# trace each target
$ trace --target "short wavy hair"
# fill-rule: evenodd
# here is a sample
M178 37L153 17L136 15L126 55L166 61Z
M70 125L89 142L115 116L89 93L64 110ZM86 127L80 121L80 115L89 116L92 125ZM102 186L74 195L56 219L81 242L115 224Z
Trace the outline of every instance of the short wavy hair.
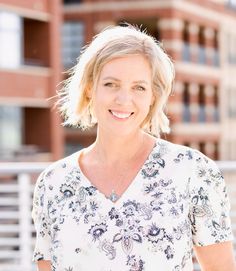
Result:
M142 123L141 128L152 135L159 137L161 132L166 133L170 132L169 121L165 113L165 109L168 98L172 90L173 82L175 74L173 63L156 39L145 32L136 27L130 25L128 26L110 26L94 37L91 43L85 47L83 49L76 65L71 70L69 78L65 80L62 88L59 92L58 106L64 119L64 125L75 126L84 129L90 128L96 124L96 119L93 115L93 111L91 107L92 103L91 99L88 94L95 89L99 76L104 65L113 59L133 55L141 55L145 57L150 64L152 72L152 89L155 99L146 118Z

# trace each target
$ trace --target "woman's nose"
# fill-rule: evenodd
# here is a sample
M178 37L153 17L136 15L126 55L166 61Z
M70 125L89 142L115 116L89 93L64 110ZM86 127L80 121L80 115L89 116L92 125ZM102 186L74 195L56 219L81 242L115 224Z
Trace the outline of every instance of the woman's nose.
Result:
M121 89L117 92L116 99L116 103L122 105L130 105L132 102L132 95L130 91L125 89Z

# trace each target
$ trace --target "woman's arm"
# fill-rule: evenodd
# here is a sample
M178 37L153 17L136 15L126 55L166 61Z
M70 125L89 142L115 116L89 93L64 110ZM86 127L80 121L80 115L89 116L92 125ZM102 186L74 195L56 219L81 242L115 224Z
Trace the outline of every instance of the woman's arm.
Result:
M236 266L235 259L233 253L233 247L232 242L228 241L216 244L201 247L197 246L194 247L194 250L202 271L236 271Z
M37 262L38 267L38 271L51 271L51 262L47 260L41 260Z

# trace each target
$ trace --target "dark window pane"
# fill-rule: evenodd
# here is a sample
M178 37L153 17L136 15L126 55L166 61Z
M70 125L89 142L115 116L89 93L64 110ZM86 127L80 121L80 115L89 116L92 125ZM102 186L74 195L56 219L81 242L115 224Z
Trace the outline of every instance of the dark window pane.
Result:
M67 4L73 4L80 3L83 1L81 0L64 0L64 3Z

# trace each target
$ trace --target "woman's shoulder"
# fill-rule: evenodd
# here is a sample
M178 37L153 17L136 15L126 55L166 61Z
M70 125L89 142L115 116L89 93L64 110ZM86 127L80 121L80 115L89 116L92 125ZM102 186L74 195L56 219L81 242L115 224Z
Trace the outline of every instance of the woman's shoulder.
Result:
M204 155L196 149L180 144L165 140L166 139L158 138L156 141L156 145L158 150L162 153L164 154L168 154L172 156L179 155L177 154L182 155L191 153L194 155Z
M62 158L55 161L49 164L41 173L39 177L39 179L44 179L44 181L49 180L56 179L54 178L62 177L68 174L69 172L74 171L79 169L78 164L78 158L80 151L78 151L74 153Z
M180 176L187 176L190 181L190 186L195 192L199 191L200 187L204 188L207 191L214 190L214 189L223 191L225 188L224 178L220 169L217 163L213 160L198 150L187 146L182 145L169 142L165 140L158 140L159 143L165 151L167 156L156 156L161 159L165 160L165 166L168 162L169 167L173 170L178 168Z
M203 165L203 164L209 167L215 167L215 162L210 158L197 149L187 146L175 143L162 139L157 139L156 144L158 153L162 156L164 157L164 156L168 157L169 162L170 160L176 163L182 163L186 162L190 163L195 167L199 165L199 164Z

